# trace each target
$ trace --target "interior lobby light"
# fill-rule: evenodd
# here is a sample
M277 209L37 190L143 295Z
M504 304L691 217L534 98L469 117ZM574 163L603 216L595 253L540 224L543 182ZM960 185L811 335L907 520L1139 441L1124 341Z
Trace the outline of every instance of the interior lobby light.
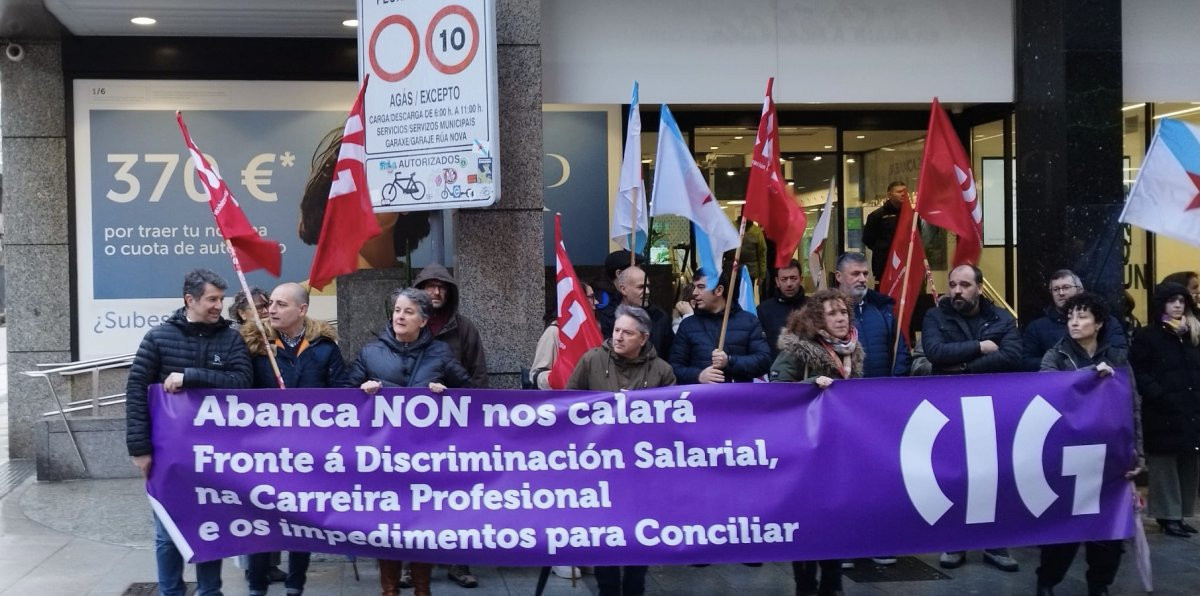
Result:
M1129 111L1138 109L1142 108L1147 104L1143 103L1138 103L1123 107L1121 111Z
M822 158L823 157L818 155L813 157L813 161L820 161Z
M1193 108L1185 109L1154 116L1154 120L1170 117L1196 112L1200 112L1200 107Z
M148 17L135 17L131 18L130 22L136 25L147 26L156 24L156 19Z
M709 146L710 150L715 150L719 149L719 146Z
M358 26L359 23L357 19L347 19L342 21L342 25L344 26L353 28Z
M734 136L733 139L736 140L742 140L743 138L743 136Z
M865 139L866 137L866 135L858 135L857 134L856 139Z

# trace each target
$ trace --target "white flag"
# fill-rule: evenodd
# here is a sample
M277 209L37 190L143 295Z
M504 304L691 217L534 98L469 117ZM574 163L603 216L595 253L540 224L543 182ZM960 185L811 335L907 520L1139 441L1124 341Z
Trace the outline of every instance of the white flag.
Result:
M814 228L808 251L809 255L810 274L818 291L824 288L825 275L823 270L822 261L823 244L828 237L832 208L835 191L835 179L831 178L830 185L824 206L817 222Z
M628 244L633 227L633 214L636 210L637 229L644 233L648 230L647 210L645 206L644 189L641 164L641 126L638 96L638 84L634 81L626 138L617 194L615 198L609 238L627 250L637 250Z

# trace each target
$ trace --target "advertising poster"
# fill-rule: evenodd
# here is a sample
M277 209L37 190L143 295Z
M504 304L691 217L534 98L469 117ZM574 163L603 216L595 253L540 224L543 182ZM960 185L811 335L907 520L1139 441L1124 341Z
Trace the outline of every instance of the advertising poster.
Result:
M282 275L278 280L261 271L248 274L248 284L269 290L280 282L307 280L327 194L310 192L305 201L306 185L332 130L341 131L358 87L352 82L159 81L77 80L74 84L74 177L76 296L80 359L134 352L144 333L182 305L182 278L187 271L201 266L214 270L228 281L227 306L240 288L175 120L175 110L181 110L197 145L213 163L259 234L283 244ZM400 266L407 257L416 268L429 262L429 213L381 214L385 234L362 250L362 266ZM336 317L334 295L314 295L309 314L320 319Z

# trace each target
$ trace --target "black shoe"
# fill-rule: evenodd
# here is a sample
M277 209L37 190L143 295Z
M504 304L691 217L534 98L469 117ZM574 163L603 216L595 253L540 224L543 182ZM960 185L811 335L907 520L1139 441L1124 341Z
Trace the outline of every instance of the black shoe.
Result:
M1088 596L1109 596L1109 591L1107 590L1107 586L1102 586L1098 587L1089 587Z
M450 565L447 574L447 578L464 588L476 588L479 584L477 578L471 573L469 567L465 565Z
M268 569L267 575L269 583L281 583L285 581L287 577L287 574L277 567L272 567Z
M1183 520L1180 520L1178 523L1183 530L1189 533L1194 534L1200 532L1200 531Z
M1036 596L1054 596L1053 586L1047 586L1038 584L1036 592Z
M1183 528L1180 521L1176 520L1158 520L1158 523L1164 534L1175 537L1186 538L1190 538L1190 534Z
M741 563L745 566L750 567L762 567L763 563L759 562L755 562L753 563Z

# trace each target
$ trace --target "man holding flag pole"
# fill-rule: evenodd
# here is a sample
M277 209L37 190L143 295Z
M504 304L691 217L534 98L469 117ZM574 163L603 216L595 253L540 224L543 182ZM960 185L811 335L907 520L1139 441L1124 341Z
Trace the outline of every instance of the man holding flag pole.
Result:
M680 384L731 382L747 382L766 373L770 365L769 351L758 319L736 306L736 281L731 280L736 270L736 252L733 266L723 272L721 266L724 252L740 248L740 237L712 195L668 107L664 104L661 111L654 184L650 215L674 214L685 217L693 222L701 268L694 279L693 300L699 304L695 314L681 323L671 350L670 361Z

